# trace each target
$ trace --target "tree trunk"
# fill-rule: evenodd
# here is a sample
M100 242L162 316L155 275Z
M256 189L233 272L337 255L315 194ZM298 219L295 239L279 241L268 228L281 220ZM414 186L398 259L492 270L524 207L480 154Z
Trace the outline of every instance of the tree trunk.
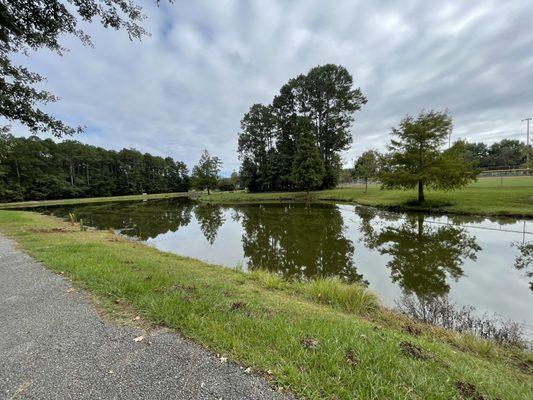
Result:
M367 192L368 186L368 178L365 178L365 193Z
M72 161L70 161L69 168L70 175L70 179L71 187L75 186L74 185L73 168Z
M424 203L425 199L424 194L424 185L423 181L420 180L418 183L418 203L420 204Z
M207 189L208 195L210 195L210 189L208 186Z
M17 176L17 180L19 187L20 185L20 173L19 166L17 161L15 161L15 164Z

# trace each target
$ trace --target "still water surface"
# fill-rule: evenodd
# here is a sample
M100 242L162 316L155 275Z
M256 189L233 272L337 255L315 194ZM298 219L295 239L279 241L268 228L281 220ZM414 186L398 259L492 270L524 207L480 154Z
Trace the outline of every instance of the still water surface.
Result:
M519 270L514 267L523 256L517 244L533 241L533 221L504 218L489 218L473 216L438 216L419 214L399 214L362 206L326 204L277 204L225 206L202 204L183 199L138 201L40 208L42 212L66 218L71 211L87 225L103 229L112 228L142 240L159 249L227 266L248 269L263 268L291 277L337 276L350 281L364 281L390 306L405 293L423 297L446 296L461 305L472 305L481 313L497 314L524 323L529 335L533 330L533 283L525 270Z

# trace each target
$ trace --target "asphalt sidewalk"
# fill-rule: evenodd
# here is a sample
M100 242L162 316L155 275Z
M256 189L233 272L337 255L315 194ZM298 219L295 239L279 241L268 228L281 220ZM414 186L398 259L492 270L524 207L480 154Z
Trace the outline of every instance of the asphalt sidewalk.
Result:
M102 319L83 293L72 289L71 284L59 275L52 273L18 249L16 243L0 235L0 399L245 399L281 399L280 395L272 390L262 378L245 372L241 367L222 361L200 346L172 333L157 332L147 335L141 342L133 339L146 334L138 328L116 326Z

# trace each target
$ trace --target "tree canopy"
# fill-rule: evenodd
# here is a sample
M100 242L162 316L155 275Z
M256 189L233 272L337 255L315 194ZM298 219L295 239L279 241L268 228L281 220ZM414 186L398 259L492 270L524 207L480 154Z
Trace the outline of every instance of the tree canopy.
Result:
M336 185L341 167L340 152L349 148L352 142L351 127L354 120L353 114L367 102L360 89L353 87L353 78L344 67L332 63L312 68L306 75L300 75L285 84L270 105L254 104L242 119L238 150L241 161L241 175L244 184L250 191L292 190L298 188L293 179L293 163L298 147L298 141L305 128L301 125L309 123L315 143L324 164L324 173L319 188L330 188Z
M472 162L477 166L484 169L495 169L518 168L526 166L527 152L527 145L518 140L502 139L500 142L496 142L489 146L481 142L466 144L466 157L467 161Z
M60 43L61 36L65 34L74 35L85 44L92 45L90 37L78 26L80 21L91 22L97 19L105 28L124 29L128 34L130 39L139 39L148 33L140 24L145 17L140 6L129 0L68 0L68 6L59 0L38 1L34 0L0 0L0 116L9 121L17 121L27 126L32 133L49 132L58 137L82 131L82 127L73 127L46 113L40 106L59 100L53 94L39 87L46 78L22 66L13 64L13 57L18 54L28 55L33 51L45 48L61 56L66 50Z
M418 203L425 202L424 187L448 190L462 187L475 178L478 172L471 164L465 160L465 143L461 141L456 142L447 151L442 149L452 131L452 119L448 112L433 111L422 111L417 118L410 116L405 117L400 123L398 127L392 129L393 138L389 147L389 153L385 159L384 167L380 175L380 179L384 188L397 188L410 189L418 187Z
M154 156L148 153L143 154L134 149L126 149L116 152L70 140L57 143L50 139L41 139L35 136L27 138L17 138L5 133L0 135L0 201L14 201L106 196L187 191L189 187L189 178L186 165L169 157L165 158Z
M297 145L297 150L294 157L292 168L292 180L297 188L306 190L309 194L310 190L320 186L323 180L324 174L324 163L321 157L310 127L310 122L307 123L308 129L302 133Z
M192 175L192 181L193 187L199 190L207 189L209 195L211 189L217 188L219 180L219 176L222 164L219 158L215 156L211 156L207 150L204 150L198 164L193 168Z
M365 183L365 193L368 188L368 180L378 177L379 167L379 161L381 157L377 151L373 150L368 150L370 151L366 151L356 160L352 174L354 178L363 179Z

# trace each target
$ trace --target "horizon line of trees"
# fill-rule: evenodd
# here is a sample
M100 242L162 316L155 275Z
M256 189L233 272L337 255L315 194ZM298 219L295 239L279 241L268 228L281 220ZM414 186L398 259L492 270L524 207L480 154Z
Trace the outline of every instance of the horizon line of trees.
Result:
M56 143L51 139L41 139L37 136L23 137L15 137L4 131L0 136L0 202L31 200L58 199L78 197L100 197L149 193L180 192L189 190L191 181L186 164L168 157L164 158L146 153L142 153L134 149L123 149L119 151L109 150L71 140Z

